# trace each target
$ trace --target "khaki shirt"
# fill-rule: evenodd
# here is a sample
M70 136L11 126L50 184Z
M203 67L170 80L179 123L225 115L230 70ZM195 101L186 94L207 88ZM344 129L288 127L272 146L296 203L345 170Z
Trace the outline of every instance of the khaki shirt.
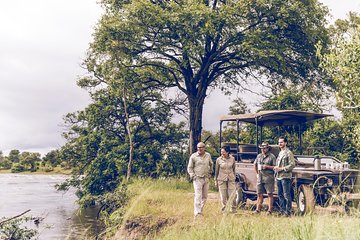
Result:
M222 157L217 158L215 168L215 180L218 181L235 181L235 161L234 157L230 156L229 157L228 159L225 159Z
M187 169L191 179L194 179L194 177L203 177L210 178L212 173L213 173L213 163L211 157L209 153L205 152L203 156L200 156L197 151L190 156L190 157Z
M295 159L293 154L290 150L286 148L280 152L276 161L276 166L283 168L285 169L281 171L276 174L276 178L280 180L284 178L292 178L292 171L295 166Z
M276 164L276 158L272 153L268 152L267 152L265 156L261 153L257 155L257 157L254 162L254 164L258 164L259 163L262 165L275 166ZM271 169L263 169L265 170L261 170L259 174L261 175L261 183L273 183L275 180L274 175L274 171Z

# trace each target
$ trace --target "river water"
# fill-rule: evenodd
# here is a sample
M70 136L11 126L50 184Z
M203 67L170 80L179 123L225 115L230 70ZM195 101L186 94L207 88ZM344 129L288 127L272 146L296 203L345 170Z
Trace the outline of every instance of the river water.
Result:
M96 222L96 209L78 210L78 206L75 201L77 199L73 191L63 192L59 192L54 188L55 184L63 182L67 176L57 175L34 175L12 174L0 174L0 219L3 217L9 218L17 215L31 208L31 211L25 215L30 216L44 218L37 226L32 222L27 224L28 227L38 230L39 234L38 239L42 240L65 239L95 239L95 234L98 229Z

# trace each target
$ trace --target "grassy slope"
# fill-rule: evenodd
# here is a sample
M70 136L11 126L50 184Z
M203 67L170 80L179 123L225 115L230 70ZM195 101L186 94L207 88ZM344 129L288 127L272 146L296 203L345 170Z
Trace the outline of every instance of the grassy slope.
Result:
M170 180L137 180L130 185L131 201L127 210L124 223L120 229L126 229L117 232L115 239L118 239L126 235L126 239L133 239L142 235L146 239L230 239L264 239L268 240L291 239L308 240L319 239L355 239L360 239L360 218L357 216L346 216L339 213L333 214L329 212L318 212L310 216L285 218L284 217L268 216L264 214L258 215L252 215L250 210L239 209L236 214L223 215L220 211L220 204L218 198L218 193L212 192L204 210L204 216L200 219L194 219L193 214L193 194L192 185L184 180L174 179Z

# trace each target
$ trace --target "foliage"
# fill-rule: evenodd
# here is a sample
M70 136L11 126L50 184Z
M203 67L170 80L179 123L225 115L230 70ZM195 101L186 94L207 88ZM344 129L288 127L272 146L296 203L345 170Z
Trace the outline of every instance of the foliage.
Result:
M289 85L283 88L282 88L275 92L265 101L260 104L260 110L297 110L308 111L321 112L324 110L324 106L322 105L321 101L326 94L323 96L312 96L312 98L309 98L309 92L305 90L298 86L294 85ZM321 92L324 93L324 91Z
M44 164L49 164L54 167L55 167L59 164L61 163L61 159L59 157L59 150L53 150L49 152L42 158L43 163L44 162L46 163Z
M16 149L14 149L10 151L8 157L7 156L8 160L9 160L14 163L17 162L19 162L20 156L20 151Z
M23 164L19 163L14 163L12 166L11 171L12 173L16 173L25 171L26 169L26 168Z
M24 169L33 172L37 170L36 162L37 163L41 161L40 154L40 153L22 152L20 155L19 159L21 164L26 168Z
M178 149L170 148L165 150L164 158L161 159L156 165L156 175L160 177L169 177L185 175L186 173L188 158L188 154L182 149Z
M332 119L323 119L315 122L312 128L309 128L304 134L304 149L307 149L309 146L309 154L317 155L318 154L324 155L333 156L343 161L347 161L353 164L355 163L352 160L344 156L345 149L346 143L346 139L343 134L344 130L340 122ZM319 150L310 151L312 147Z
M0 224L0 239L13 240L19 240L19 239L23 240L30 239L34 239L34 238L38 233L36 230L27 228L21 225L26 222L33 220L32 219L31 217L20 217L22 218L18 218L5 222L4 224Z
M330 50L330 52L322 55L319 53L322 61L321 64L322 68L333 78L336 86L336 92L337 104L340 109L360 109L360 62L359 58L360 50L360 16L358 13L350 12L348 20L337 20L333 29L333 44Z
M360 117L360 113L359 111L355 112L353 112L357 110L351 110L347 111L344 111L343 117L341 121L341 125L343 129L342 135L345 140L344 151L341 153L343 154L342 159L351 163L356 164L359 168L360 160L360 131L359 133L360 125L359 121Z
M2 158L4 159L0 161L0 169L11 169L13 163L9 160L5 158Z
M358 13L350 12L347 20L337 20L332 28L332 45L329 52L324 54L319 52L319 56L321 60L321 66L325 72L332 78L335 84L337 106L342 113L343 114L341 122L344 130L345 145L343 154L347 156L343 157L351 162L360 162L360 121L358 120L360 117L360 61L358 56L360 55L360 17ZM320 46L318 50L322 50Z
M59 189L65 190L72 186L76 187L80 205L84 207L95 204L104 205L102 211L108 214L115 209L108 204L103 204L104 198L111 198L127 174L130 144L129 137L132 137L133 159L131 170L132 174L147 176L157 176L159 167L162 163L161 171L169 172L172 167L168 165L164 168L165 156L168 148L182 146L185 133L182 129L185 123L175 124L171 123L171 107L163 100L160 90L134 82L132 78L137 76L130 74L114 75L111 69L103 72L104 81L94 84L94 88L88 88L93 102L83 110L75 113L71 113L66 116L65 121L69 129L64 135L68 142L61 148L60 157L73 169L72 178L60 185ZM79 80L79 85L86 88L91 82L89 78L85 77ZM116 64L116 60L107 62L108 65ZM126 95L122 92L126 83ZM87 63L89 67L93 63Z
M53 169L52 165L48 164L47 163L44 167L44 171L46 172L50 172L54 171L54 167Z
M104 79L103 72L109 70L109 65L104 63L115 60L118 64L136 73L142 83L155 85L161 88L173 88L182 92L186 97L189 114L190 146L193 150L201 137L203 104L209 89L215 87L225 90L229 88L243 86L250 80L259 81L264 84L267 79L272 85L282 85L291 81L303 86L314 83L321 85L322 81L316 71L318 62L315 56L315 44L320 41L325 45L328 41L325 23L326 9L316 1L283 1L278 0L266 1L195 1L191 0L177 1L149 1L145 0L117 1L101 0L105 12L96 29L86 62L93 63L90 70L96 74L89 83ZM111 68L115 72L122 72L123 68Z
M122 183L114 192L103 194L105 195L95 197L94 201L98 202L100 207L99 214L100 220L105 224L108 229L113 227L114 225L118 225L123 222L123 218L125 213L125 209L127 206L129 198L128 194L127 185Z
M233 115L240 114L250 113L250 110L244 101L241 97L238 97L234 99L233 98L232 103L229 107L229 114Z
M321 97L317 98L318 97L313 96L313 98L308 98L309 93L301 89L294 85L290 85L286 87L279 90L277 94L273 94L270 98L260 104L260 110L299 110L304 111L323 112L324 107L321 103ZM302 143L307 143L302 145L302 149L299 148L299 133L304 134L307 130L312 128L314 122L309 122L305 125L280 126L273 128L268 127L263 129L263 139L271 144L277 144L277 140L279 136L287 136L289 142L288 146L296 153L299 154L309 146L309 139L306 141L303 140ZM319 138L315 138L312 140L319 140ZM314 143L313 141L310 142Z

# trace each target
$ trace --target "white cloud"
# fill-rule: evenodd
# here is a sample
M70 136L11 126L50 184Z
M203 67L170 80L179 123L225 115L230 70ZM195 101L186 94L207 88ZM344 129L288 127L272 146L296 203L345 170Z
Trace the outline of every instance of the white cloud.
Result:
M0 148L5 154L12 149L18 149L22 151L36 150L45 153L51 149L57 148L63 144L64 140L61 136L62 130L62 117L67 113L81 109L89 103L89 97L85 91L76 86L77 77L85 72L80 66L88 47L93 29L101 14L101 8L95 1L83 0L72 1L68 0L38 0L32 1L18 0L0 2L0 81L1 85L0 90Z

